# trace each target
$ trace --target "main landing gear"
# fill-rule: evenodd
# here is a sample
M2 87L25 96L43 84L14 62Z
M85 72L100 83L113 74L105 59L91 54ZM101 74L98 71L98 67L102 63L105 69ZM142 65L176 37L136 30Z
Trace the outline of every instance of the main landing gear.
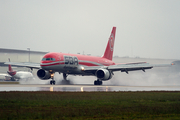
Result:
M65 73L63 73L63 79L66 80L67 80L67 76L69 76Z
M102 81L101 81L98 79L94 81L94 85L102 85Z
M70 85L70 81L68 80L67 79L68 74L64 73L63 74L63 81L62 79L61 84L66 85Z

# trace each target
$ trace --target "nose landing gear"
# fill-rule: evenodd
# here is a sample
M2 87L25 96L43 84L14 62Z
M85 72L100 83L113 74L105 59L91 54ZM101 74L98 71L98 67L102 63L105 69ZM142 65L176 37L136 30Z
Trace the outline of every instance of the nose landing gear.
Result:
M51 79L50 83L52 86L54 84L55 86L54 74L55 73L51 73L51 77L52 81Z
M54 84L55 86L55 80L51 80L50 83L52 86Z

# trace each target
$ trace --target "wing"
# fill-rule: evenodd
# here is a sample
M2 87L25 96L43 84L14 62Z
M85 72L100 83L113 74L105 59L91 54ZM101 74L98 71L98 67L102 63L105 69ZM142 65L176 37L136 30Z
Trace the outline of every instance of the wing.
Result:
M27 67L32 69L33 68L38 69L42 68L40 66L40 63L36 63L24 62L20 63L16 62L6 62L3 64L8 64L21 67Z
M168 67L172 65L173 64L153 64L155 65L143 62L140 63L134 63L120 64L108 66L102 66L88 67L84 67L84 71L87 72L94 72L98 70L99 69L106 69L112 71L112 72L117 71L126 72L128 74L129 71L132 71L141 70L145 72L146 69L150 69L154 67Z
M141 70L145 72L146 69L150 69L153 68L153 65L151 65L147 63L132 63L128 64L122 64L110 66L108 68L109 70L116 71L126 72L128 75L128 71L132 71Z

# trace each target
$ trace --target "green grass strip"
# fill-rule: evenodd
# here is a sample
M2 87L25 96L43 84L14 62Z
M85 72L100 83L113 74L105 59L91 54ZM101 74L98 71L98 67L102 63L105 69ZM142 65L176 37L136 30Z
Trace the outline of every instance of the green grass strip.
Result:
M67 119L73 119L77 120L82 119L82 120L86 119L88 120L95 119L99 120L100 119L105 119L109 120L114 119L125 119L144 120L157 119L161 120L168 119L180 119L180 92L168 92L162 91L158 92L154 91L152 92L0 92L0 116L1 120L4 119L62 119L66 120Z

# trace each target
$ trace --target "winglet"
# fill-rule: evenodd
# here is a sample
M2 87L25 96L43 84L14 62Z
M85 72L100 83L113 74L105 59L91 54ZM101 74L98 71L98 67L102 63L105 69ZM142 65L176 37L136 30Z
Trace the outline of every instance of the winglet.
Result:
M111 60L112 60L113 55L114 43L115 39L116 27L113 27L111 34L108 41L106 49L104 53L103 58L105 58Z

